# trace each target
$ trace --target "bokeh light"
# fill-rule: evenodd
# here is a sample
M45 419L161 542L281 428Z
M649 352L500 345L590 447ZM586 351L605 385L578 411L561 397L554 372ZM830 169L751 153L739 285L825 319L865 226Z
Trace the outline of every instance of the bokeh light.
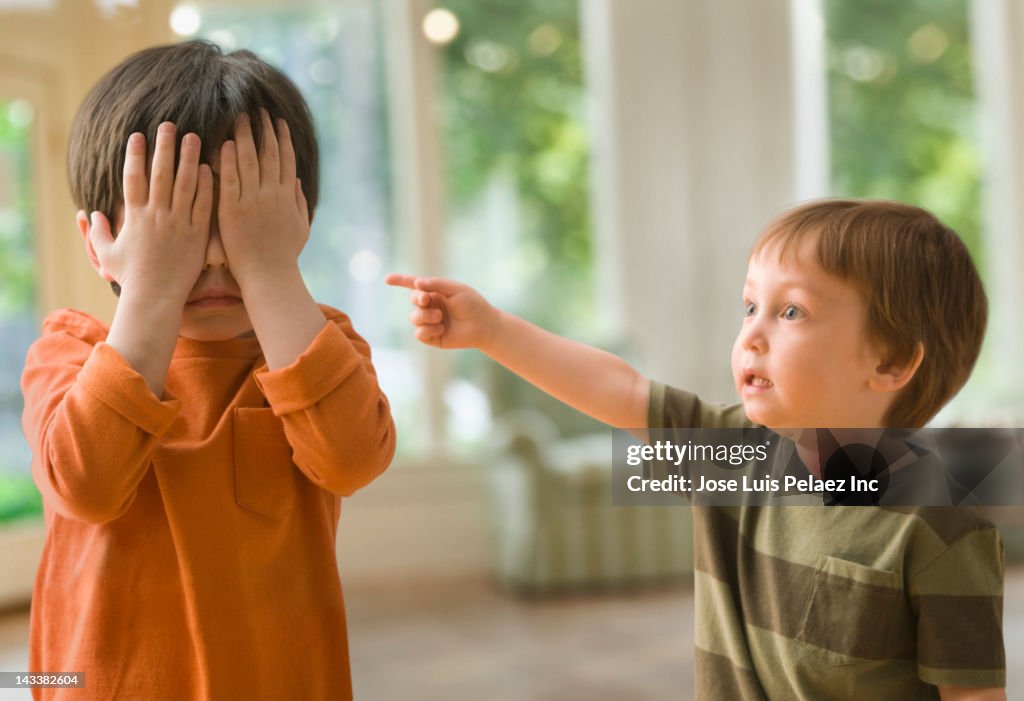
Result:
M460 27L458 19L450 10L443 8L434 8L424 16L422 23L422 29L425 36L430 42L439 45L449 44L457 35Z
M200 29L202 22L200 13L198 9L191 5L178 5L171 13L169 21L172 31L179 36L190 36L196 33Z

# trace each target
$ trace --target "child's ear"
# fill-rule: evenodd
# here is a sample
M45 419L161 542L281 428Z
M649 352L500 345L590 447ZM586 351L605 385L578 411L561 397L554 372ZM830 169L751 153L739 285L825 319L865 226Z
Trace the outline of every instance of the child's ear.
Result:
M76 217L76 222L83 240L91 266L99 273L101 265L89 237L90 227L91 227L89 217L84 210L78 210Z
M82 236L83 240L90 263L94 270L106 281L111 282L112 278L103 271L101 263L95 249L90 233L92 226L89 215L83 210L78 210L76 217L76 222ZM98 212L94 213L97 226L105 226L109 229L105 216Z
M902 389L910 382L923 361L925 350L922 342L918 342L910 359L906 363L883 362L877 366L869 383L874 390L884 392L894 392Z

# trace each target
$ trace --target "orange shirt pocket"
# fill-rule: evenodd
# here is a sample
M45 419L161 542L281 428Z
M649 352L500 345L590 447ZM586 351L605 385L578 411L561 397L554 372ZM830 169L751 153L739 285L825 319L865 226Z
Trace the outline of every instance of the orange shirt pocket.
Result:
M271 519L280 519L295 507L297 489L297 469L293 464L291 447L286 438L281 420L268 408L245 408L239 407L234 409L234 474L236 503L242 508Z

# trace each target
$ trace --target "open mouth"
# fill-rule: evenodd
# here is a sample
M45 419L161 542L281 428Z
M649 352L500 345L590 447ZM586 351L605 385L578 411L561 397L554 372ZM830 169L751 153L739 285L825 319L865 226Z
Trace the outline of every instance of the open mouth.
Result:
M759 389L768 389L773 387L774 385L772 381L768 379L750 372L744 372L744 386Z

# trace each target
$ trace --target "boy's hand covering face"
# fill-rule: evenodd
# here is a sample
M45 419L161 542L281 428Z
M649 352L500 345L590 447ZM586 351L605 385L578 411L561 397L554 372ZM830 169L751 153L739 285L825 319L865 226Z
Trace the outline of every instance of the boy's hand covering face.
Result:
M174 174L176 125L166 121L158 129L150 176L147 183L146 170L147 151L144 134L133 132L128 141L123 175L124 191L124 222L115 240L110 223L102 213L93 212L88 234L101 277L120 284L123 294L178 298L183 306L202 270L208 244L213 201L212 172L209 166L199 164L200 138L191 132L183 138L178 169Z
M261 110L262 136L258 153L247 114L240 115L236 124L235 141L225 141L220 150L220 188L218 214L219 232L232 274L242 288L259 279L272 279L297 268L298 257L308 239L310 227L307 203L296 173L296 159L288 127L284 120L278 118L276 128L266 110Z

